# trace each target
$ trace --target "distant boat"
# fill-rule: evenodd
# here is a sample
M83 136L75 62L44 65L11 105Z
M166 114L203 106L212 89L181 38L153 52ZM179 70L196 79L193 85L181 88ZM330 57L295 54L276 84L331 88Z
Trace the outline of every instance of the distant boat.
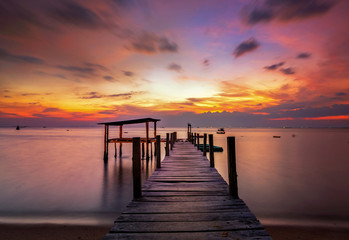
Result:
M19 124L18 126L17 124L16 130L20 130Z
M219 128L216 133L219 134L225 134L225 132L224 128Z
M273 138L281 138L281 136L273 136Z
M213 151L216 152L223 152L223 148L218 146L213 146ZM199 144L199 150L203 151L203 144ZM206 151L209 152L209 144L206 144Z

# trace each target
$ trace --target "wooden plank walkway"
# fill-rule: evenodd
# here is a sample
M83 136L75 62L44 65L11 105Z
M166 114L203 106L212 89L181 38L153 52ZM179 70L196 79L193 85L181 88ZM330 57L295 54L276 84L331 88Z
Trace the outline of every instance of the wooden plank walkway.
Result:
M161 239L165 240L184 239L261 239L265 240L271 238L260 223L242 200L233 198L228 195L228 186L215 168L210 168L208 159L189 142L177 142L169 156L162 161L161 165L143 185L142 192L142 198L133 201L127 206L125 211L118 217L110 231L102 240L123 239Z

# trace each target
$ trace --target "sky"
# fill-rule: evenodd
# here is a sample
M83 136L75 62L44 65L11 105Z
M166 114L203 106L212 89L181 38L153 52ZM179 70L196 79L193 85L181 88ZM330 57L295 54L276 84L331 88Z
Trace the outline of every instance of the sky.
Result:
M161 119L160 126L172 126L185 127L189 121L194 126L219 127L349 127L349 1L343 0L259 0L255 1L237 0L97 0L93 1L65 0L13 0L0 2L0 126L94 126L99 122L151 117Z

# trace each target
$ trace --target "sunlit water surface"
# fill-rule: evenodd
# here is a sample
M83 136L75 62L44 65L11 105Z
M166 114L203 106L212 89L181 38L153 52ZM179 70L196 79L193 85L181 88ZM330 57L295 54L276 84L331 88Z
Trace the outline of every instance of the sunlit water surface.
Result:
M77 224L112 224L114 220L132 198L132 183L131 144L123 144L123 156L114 158L114 145L109 143L109 161L105 165L103 159L103 140L104 128L75 128L71 129L57 128L23 128L19 130L4 128L0 129L0 223L54 223ZM217 135L214 129L194 128L194 132L214 134L214 144L224 148L223 153L215 153L216 168L227 181L226 136L236 136L239 195L262 222L269 224L287 224L341 226L349 226L349 193L348 189L349 177L349 129L227 129L226 135ZM155 158L142 161L144 179L154 171ZM124 137L145 136L143 128L124 128ZM186 137L186 128L171 129L162 128L157 132L164 137L166 132L177 131L179 139ZM117 130L112 129L111 137L117 134Z

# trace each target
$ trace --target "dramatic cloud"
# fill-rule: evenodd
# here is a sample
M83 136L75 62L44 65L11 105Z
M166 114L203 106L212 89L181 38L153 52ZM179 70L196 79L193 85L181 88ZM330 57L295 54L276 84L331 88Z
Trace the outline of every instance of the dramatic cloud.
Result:
M78 73L89 74L93 74L95 71L95 69L91 67L85 67L73 66L69 66L59 65L55 67L57 67L57 68L68 71Z
M136 51L141 53L152 54L159 52L170 52L174 53L178 51L178 46L175 42L171 42L165 37L160 37L157 35L153 33L146 33L148 32L144 33L131 43L132 45L132 49Z
M62 74L58 74L57 72L57 74L53 74L41 71L36 71L35 74L42 76L57 77L63 79L67 79L67 78L66 76Z
M20 95L25 96L37 96L41 94L36 93L24 93Z
M97 92L90 92L85 94L85 96L79 98L84 99L92 99L109 98L115 98L126 99L130 99L133 95L137 95L145 93L142 91L132 91L130 92L124 93L112 94L104 95L106 94L101 94Z
M114 77L110 76L104 76L103 78L108 81L113 82L114 81Z
M301 53L297 55L297 58L302 59L306 59L311 57L311 54L309 53L303 52L305 53Z
M11 53L1 48L0 49L0 60L2 60L10 62L26 63L37 64L44 64L44 60L40 59L42 58L33 57L35 56L18 55Z
M233 53L233 54L235 57L236 58L241 56L249 52L251 52L257 49L260 45L254 38L249 38L249 39L239 44L235 49Z
M181 65L174 63L172 63L166 68L172 71L175 71L179 73L183 71L183 69Z
M42 111L43 112L57 112L62 111L58 108L47 108Z
M92 29L104 27L104 24L100 17L94 12L86 7L83 6L75 2L71 1L61 1L59 5L51 8L49 17L50 16L57 20L59 22L74 25L81 27Z
M284 62L279 62L279 63L271 65L264 67L265 69L270 70L277 70L277 69L285 64Z
M280 71L285 74L288 75L290 75L295 74L295 70L293 68L289 67L287 68L281 68Z
M247 24L252 25L263 22L278 21L285 22L297 19L303 19L308 18L314 16L321 15L326 13L334 7L338 1L322 0L312 0L308 1L298 0L265 0L263 4L251 8L245 7L243 11L243 15L244 19Z
M337 96L345 96L348 94L344 92L338 92L334 94Z
M87 63L83 63L88 67L89 67L97 69L104 71L108 70L107 69L105 66L98 64L86 62Z
M38 14L31 8L32 3L28 0L29 1L19 1L14 0L10 1L0 1L0 33L11 35L22 35L30 32L31 27L34 26L39 27L45 29L52 29L52 26L43 21L39 14Z
M125 76L130 77L134 76L136 74L134 72L128 71L122 71Z

